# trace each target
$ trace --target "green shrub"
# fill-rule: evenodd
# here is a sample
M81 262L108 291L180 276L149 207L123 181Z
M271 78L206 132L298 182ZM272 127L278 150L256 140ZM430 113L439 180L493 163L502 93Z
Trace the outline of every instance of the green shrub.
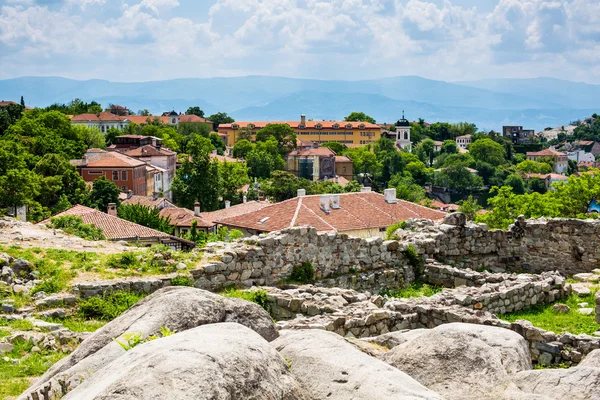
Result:
M380 295L384 296L400 298L430 297L442 290L442 288L437 286L424 283L420 281L415 281L406 287L399 289L395 290L385 289L380 292Z
M30 292L32 295L39 292L43 292L48 294L60 292L66 288L66 284L65 281L57 277L52 277L42 281L42 282L36 285Z
M51 218L50 228L62 229L66 233L80 237L87 240L101 240L105 239L102 229L98 228L91 224L84 224L81 216L62 216Z
M310 262L305 262L300 265L294 266L291 274L289 278L289 282L305 283L309 283L314 280L315 272L313 266Z
M132 252L126 252L119 254L114 254L109 256L106 262L106 266L110 268L133 269L131 268L139 267L141 264L137 257L138 255Z
M171 285L176 286L187 286L191 287L195 286L191 278L187 276L181 275L179 275L171 279Z
M408 245L407 247L402 253L405 257L410 265L414 268L418 268L422 267L423 263L423 259L422 258L418 253L416 249L413 245Z
M394 233L399 229L405 229L406 225L406 221L399 221L389 226L386 231L386 237L385 235L386 240L397 240L401 239Z
M267 301L267 292L261 289L255 290L245 290L247 291L231 288L220 294L223 296L228 297L239 298L248 301L256 303L268 312L270 312L270 307Z
M88 319L94 319L108 321L117 317L147 295L141 294L136 294L131 292L121 291L106 294L102 297L95 297L85 300L80 301L79 306L79 312L82 317Z

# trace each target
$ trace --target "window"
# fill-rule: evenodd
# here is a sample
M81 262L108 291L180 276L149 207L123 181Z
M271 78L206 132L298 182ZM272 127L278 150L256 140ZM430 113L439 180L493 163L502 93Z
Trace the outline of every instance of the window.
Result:
M173 118L172 121L173 124L177 123L176 122L176 118Z
M404 132L404 139L407 140L408 140L408 132Z
M334 124L333 127L333 129L339 129L339 125L338 124Z
M99 171L89 171L88 174L91 175L102 175L103 173Z
M121 171L121 180L126 181L127 179L127 171Z
M121 190L125 192L126 190L127 192L127 186L123 186L122 185Z
M117 171L112 171L112 180L114 181L118 181L119 179L119 172Z

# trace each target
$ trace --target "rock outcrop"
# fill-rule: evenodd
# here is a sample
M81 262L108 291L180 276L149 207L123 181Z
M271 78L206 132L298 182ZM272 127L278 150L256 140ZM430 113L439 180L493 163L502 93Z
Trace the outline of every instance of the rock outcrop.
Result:
M425 387L406 374L362 352L336 334L319 330L287 331L272 343L290 364L292 374L302 385L314 399L344 400L351 399L356 400L421 399L441 399L441 396Z
M514 381L521 391L532 395L545 396L550 399L555 400L561 400L565 399L574 400L595 400L600 399L600 369L582 366L579 366L567 369L551 369L524 371L519 373L514 377Z
M21 398L34 400L30 393L42 393L51 387L52 393L68 392L85 380L92 374L123 355L126 351L114 340L125 341L124 336L128 334L139 334L142 340L152 335L160 334L160 329L164 327L176 332L182 332L202 325L226 322L236 322L250 328L269 341L279 336L270 317L259 305L238 299L224 297L198 289L186 287L169 287L158 291L142 300L120 316L91 335L71 354L50 368Z
M412 339L395 347L386 354L384 358L388 363L411 376L425 386L450 399L499 399L510 381L509 375L531 368L531 360L529 355L527 342L518 334L501 328L467 324L447 324L421 333Z
M273 400L277 399L296 400L310 399L292 376L284 360L268 342L254 331L241 325L232 323L220 323L201 326L175 335L142 344L125 353L95 373L63 399L68 400L123 400L156 399L182 400L186 399L205 400L247 399L252 400Z

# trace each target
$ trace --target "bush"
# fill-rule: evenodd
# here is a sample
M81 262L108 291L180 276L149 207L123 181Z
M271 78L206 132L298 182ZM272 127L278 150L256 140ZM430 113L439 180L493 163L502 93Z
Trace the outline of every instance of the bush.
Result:
M191 278L187 276L181 275L179 275L171 279L171 285L176 286L189 286L193 288L194 284Z
M410 265L414 268L419 268L422 266L423 262L422 258L419 255L415 247L411 245L408 245L406 249L407 250L402 251L402 253L405 257Z
M239 290L239 289L232 288L227 290L223 293L221 295L225 297L229 297L238 298L248 301L256 303L268 312L270 312L270 308L267 301L267 292L261 289L248 291Z
M131 252L126 252L121 254L114 254L109 257L106 262L106 266L110 268L117 268L128 269L140 266L140 262L138 259L136 254Z
M397 240L401 239L394 233L399 229L403 229L407 226L406 221L399 221L389 226L386 231L386 240Z
M102 229L98 228L91 224L84 224L81 216L62 216L51 218L50 228L61 229L66 233L80 237L87 240L101 240L105 239Z
M114 292L110 294L106 294L102 297L95 297L79 302L79 312L82 317L88 319L95 319L109 321L117 317L140 300L146 296L143 294L136 294L131 292L122 291L118 292Z
M288 281L302 283L309 283L313 281L315 273L313 266L310 262L305 262L302 264L294 267Z

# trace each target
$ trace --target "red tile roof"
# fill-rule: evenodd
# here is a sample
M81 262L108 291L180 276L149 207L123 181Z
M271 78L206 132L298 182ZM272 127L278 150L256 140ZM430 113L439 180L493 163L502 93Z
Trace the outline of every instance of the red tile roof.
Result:
M201 228L209 228L213 226L213 224L209 223L201 218L194 215L194 211L185 208L175 207L171 207L167 208L163 208L160 212L160 216L170 218L170 224L174 226L183 227L191 227L194 220L197 221L197 226Z
M320 208L320 195L298 197L268 206L257 211L230 218L225 218L218 222L224 225L252 229L265 232L279 230L297 226L308 225L314 227L319 231L340 232L360 230L385 228L396 222L412 218L425 218L438 220L444 217L445 213L402 200L398 200L397 203L390 204L384 201L384 196L374 192L365 192L363 193L350 193L340 194L340 208L326 213Z
M544 150L536 152L527 152L526 155L529 156L538 157L542 157L549 156L547 157L562 156L567 156L567 154L554 150L548 149L544 149Z
M335 177L329 178L328 181L332 182L337 183L341 186L344 187L350 182L349 180L342 176L338 176L337 178Z
M352 162L352 161L349 157L345 156L337 156L336 154L335 159L335 161L338 162Z
M129 116L120 116L107 112L101 112L96 114L82 114L74 116L70 120L78 122L101 121L118 121L122 122L129 118Z
M311 148L312 147L307 149L300 149L290 152L288 156L319 156L324 157L335 156L336 154L334 151L326 147Z
M320 124L322 129L335 129L334 125L338 125L338 129L345 130L349 125L353 129L363 129L359 126L364 125L364 129L380 129L379 125L374 124L367 122L358 122L336 121L306 121L304 129L316 129L316 126ZM270 124L286 124L295 129L300 129L299 127L301 123L300 121L271 121L249 122L239 122L237 121L233 123L223 124L218 125L220 130L222 128L231 130L233 125L237 125L239 129L246 127L250 124L254 125L255 129L261 129Z
M205 212L200 214L203 220L214 225L220 220L222 219L235 217L252 212L257 211L269 205L269 203L257 201L250 201L248 202L235 205L228 208L223 209L211 212Z
M137 204L143 205L147 207L154 208L175 207L173 203L162 197L158 197L155 201L152 196L144 196L134 195L129 198L124 199L121 203L126 205Z
M140 157L163 156L169 156L176 155L177 153L161 146L160 150L158 147L151 145L146 145L141 147L125 151L123 154L132 157Z
M52 217L69 216L78 216L82 217L84 223L91 224L102 230L106 239L111 240L133 240L137 238L168 238L173 237L166 233L155 230L105 213L98 210L79 205L76 205L65 211L55 215ZM38 224L47 224L51 219L47 219Z
M102 151L100 152L86 153L87 161L81 160L70 160L73 165L84 167L99 168L109 168L113 167L124 168L132 168L146 165L146 163L135 158L129 157L120 153L112 151L110 152Z
M169 124L171 117L167 116L126 116L127 119L132 122L138 124L148 124L148 119L153 120L158 118L161 122L165 124ZM199 117L195 115L179 115L179 122L186 123L186 122L195 123L205 123L212 124L212 122L204 118Z
M594 141L579 141L578 143L579 145L588 146L594 144Z

